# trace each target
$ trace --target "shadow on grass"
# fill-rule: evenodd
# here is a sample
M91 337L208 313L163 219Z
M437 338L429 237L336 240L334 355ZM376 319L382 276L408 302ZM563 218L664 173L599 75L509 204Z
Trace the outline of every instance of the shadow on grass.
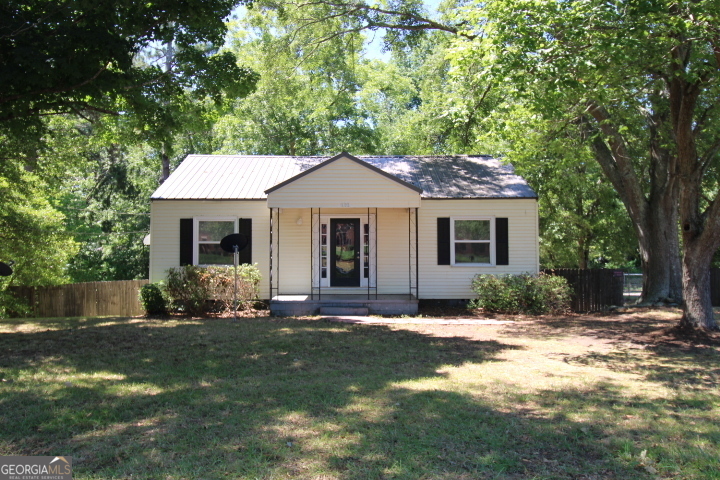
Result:
M720 388L720 352L712 348L697 348L682 350L661 345L646 349L618 349L608 352L589 352L585 354L566 358L566 362L596 367L606 368L614 371L631 373L639 375L650 381L661 383L668 387L675 388L687 388L702 391Z
M329 478L352 479L383 478L580 478L587 473L605 478L645 478L645 473L620 460L611 445L596 441L623 429L611 419L589 427L568 413L601 408L614 413L607 388L570 392L549 392L544 396L558 404L559 415L535 414L513 403L449 388L438 389L434 381L444 378L443 367L495 361L500 352L518 347L496 341L476 341L454 337L436 337L378 326L359 326L288 320L247 320L234 324L225 320L182 322L134 322L105 319L89 322L69 322L74 328L26 333L0 333L0 408L1 412L0 454L71 455L75 460L75 478Z

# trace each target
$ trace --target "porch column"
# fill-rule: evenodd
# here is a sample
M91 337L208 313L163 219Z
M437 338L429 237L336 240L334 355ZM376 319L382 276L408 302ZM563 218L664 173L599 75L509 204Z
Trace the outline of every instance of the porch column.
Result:
M279 271L280 261L279 263L280 247L280 208L276 209L270 208L269 253L269 265L270 301L273 297L273 289L279 297L279 282L280 280ZM277 210L276 215L273 215L273 210ZM273 272L277 270L276 274Z
M413 289L415 290L416 298L419 298L419 260L418 237L418 209L416 206L413 213L413 208L408 208L408 272L409 294L411 300ZM413 259L413 244L412 240L413 232L415 237L414 247L415 269L415 285L413 288L412 257Z

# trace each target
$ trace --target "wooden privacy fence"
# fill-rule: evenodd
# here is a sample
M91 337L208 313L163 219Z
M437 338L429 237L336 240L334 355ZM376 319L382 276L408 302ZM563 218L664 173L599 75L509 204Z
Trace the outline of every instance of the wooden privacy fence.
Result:
M560 276L567 279L569 285L573 292L571 308L576 312L587 312L603 310L614 305L623 306L624 273L620 270L604 269L549 269L541 271L546 274Z
M145 313L139 300L138 293L141 287L149 282L147 280L129 280L125 281L89 282L56 286L34 287L10 287L9 290L18 298L30 306L34 317L66 317L89 316L137 316Z

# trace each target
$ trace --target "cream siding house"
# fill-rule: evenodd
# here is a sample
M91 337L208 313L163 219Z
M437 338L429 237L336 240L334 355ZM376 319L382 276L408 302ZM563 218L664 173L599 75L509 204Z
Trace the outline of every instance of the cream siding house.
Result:
M418 299L472 299L471 280L478 273L497 274L539 271L537 196L523 179L514 174L511 167L487 156L436 156L356 157L344 152L334 157L305 157L190 155L151 197L150 281L162 281L168 269L182 265L232 264L232 257L222 252L218 244L222 236L238 232L248 236L249 244L240 254L240 262L257 264L262 274L260 297L269 299L274 314L308 314L327 311L350 313L416 313Z

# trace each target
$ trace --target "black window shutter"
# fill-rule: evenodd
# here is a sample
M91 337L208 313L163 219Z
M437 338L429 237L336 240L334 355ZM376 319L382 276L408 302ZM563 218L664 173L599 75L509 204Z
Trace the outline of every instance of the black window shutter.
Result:
M238 264L252 264L252 219L240 218L238 224L238 233L245 235L248 241L247 245L244 249L239 252L238 259Z
M188 219L180 219L180 266L189 265L193 265L193 241L194 237L193 232L193 218Z
M496 249L496 265L509 265L509 245L508 222L508 218L495 218L495 225Z
M450 218L437 218L437 265L450 265L450 254L451 244L450 237Z

